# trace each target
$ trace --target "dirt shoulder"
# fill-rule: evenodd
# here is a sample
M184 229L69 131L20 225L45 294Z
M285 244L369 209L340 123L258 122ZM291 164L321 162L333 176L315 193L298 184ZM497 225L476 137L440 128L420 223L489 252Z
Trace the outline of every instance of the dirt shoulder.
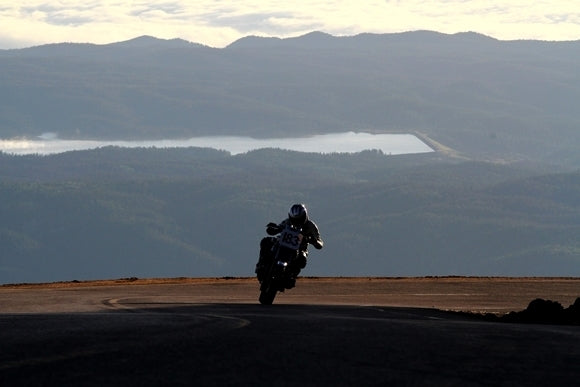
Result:
M568 308L580 295L580 278L510 277L408 277L398 278L376 277L302 277L297 282L297 286L277 296L276 303L283 304L344 305L365 305L433 308L445 310L500 314L525 309L531 301L538 298L557 302ZM58 310L83 311L95 309L105 300L138 298L144 302L158 303L163 302L200 303L256 303L259 291L257 281L253 278L226 277L222 278L182 278L152 278L148 279L130 278L108 280L63 282L40 284L17 284L0 286L0 312L30 312Z

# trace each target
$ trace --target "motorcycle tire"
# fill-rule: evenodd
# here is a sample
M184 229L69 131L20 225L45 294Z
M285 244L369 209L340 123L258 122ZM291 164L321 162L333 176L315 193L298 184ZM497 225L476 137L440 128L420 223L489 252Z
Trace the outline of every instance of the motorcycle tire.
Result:
M269 286L260 292L259 301L262 305L271 305L273 302L275 298L277 292L276 288L272 286Z

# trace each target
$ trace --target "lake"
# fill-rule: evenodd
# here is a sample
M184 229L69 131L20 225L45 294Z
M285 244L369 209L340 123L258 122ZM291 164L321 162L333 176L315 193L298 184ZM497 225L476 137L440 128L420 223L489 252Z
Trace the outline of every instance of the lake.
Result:
M409 154L433 152L431 148L414 135L410 134L378 134L346 132L341 133L318 135L306 137L262 139L234 136L213 136L197 137L181 140L133 141L109 141L69 140L59 139L51 134L45 134L35 139L0 140L0 151L10 154L20 155L35 154L44 155L60 153L68 151L93 149L106 146L114 146L131 148L138 147L150 148L197 147L210 148L227 151L233 155L266 148L276 148L303 152L326 153L355 153L367 150L379 150L386 154Z

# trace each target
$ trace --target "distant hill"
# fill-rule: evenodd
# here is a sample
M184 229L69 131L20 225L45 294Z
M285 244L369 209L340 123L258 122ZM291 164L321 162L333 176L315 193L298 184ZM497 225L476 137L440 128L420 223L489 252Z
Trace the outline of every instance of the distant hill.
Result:
M344 38L316 32L289 39L245 37L220 50L181 40L164 40L146 36L108 45L62 43L14 50L0 50L0 138L25 136L34 137L46 132L58 133L61 138L121 139L184 138L198 135L231 134L260 137L289 136L356 130L380 132L420 132L470 158L507 161L524 160L580 167L580 112L578 108L580 97L580 42L500 41L473 32L449 35L426 31L395 34L362 34Z

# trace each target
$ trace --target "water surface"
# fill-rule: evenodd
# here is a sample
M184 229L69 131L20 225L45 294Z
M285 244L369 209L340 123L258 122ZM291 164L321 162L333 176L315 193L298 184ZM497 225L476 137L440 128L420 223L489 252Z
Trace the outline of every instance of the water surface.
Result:
M44 135L34 139L0 140L0 150L6 153L19 155L32 154L46 155L60 153L68 151L93 149L105 146L160 148L185 147L197 147L210 148L227 151L233 155L247 152L258 149L275 148L304 152L324 153L355 153L367 150L379 150L386 154L407 154L433 152L431 148L414 135L410 134L378 134L346 132L340 133L291 138L260 139L236 136L213 136L197 137L181 140L133 141L101 141L79 140L62 140L50 135Z

